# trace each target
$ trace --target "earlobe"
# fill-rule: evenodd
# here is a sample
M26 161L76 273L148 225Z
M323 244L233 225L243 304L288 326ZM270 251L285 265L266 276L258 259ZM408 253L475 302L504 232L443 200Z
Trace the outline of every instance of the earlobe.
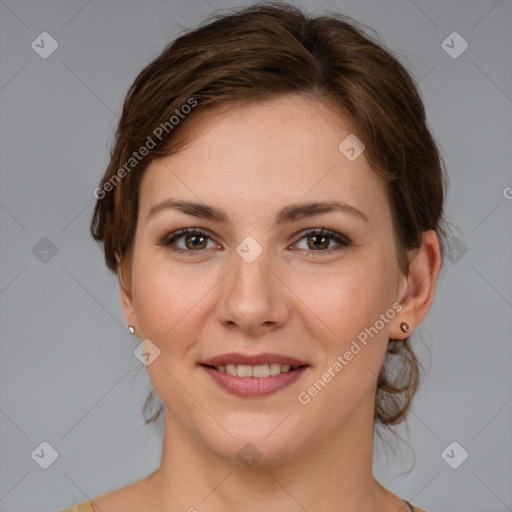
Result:
M431 307L434 297L437 280L441 265L441 251L438 234L433 230L423 231L421 246L410 263L408 276L403 278L407 285L401 287L398 299L403 308L395 319L396 321L390 328L390 337L394 339L403 339L411 335L415 328L423 321ZM403 328L403 323L408 324L408 330Z

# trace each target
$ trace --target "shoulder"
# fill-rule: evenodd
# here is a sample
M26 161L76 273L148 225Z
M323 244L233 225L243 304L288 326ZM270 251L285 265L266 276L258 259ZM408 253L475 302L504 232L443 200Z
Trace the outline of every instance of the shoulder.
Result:
M72 507L60 510L58 512L127 512L133 510L137 510L142 503L142 481L138 481L129 485L102 494L95 498L77 504Z
M102 494L92 500L92 504L93 508L86 512L127 512L140 510L142 508L143 500L143 483L144 479L120 488Z
M412 510L412 512L427 512L427 511L419 507L415 506L411 504Z
M72 507L59 510L58 512L95 512L91 501L87 499L87 501L82 502Z

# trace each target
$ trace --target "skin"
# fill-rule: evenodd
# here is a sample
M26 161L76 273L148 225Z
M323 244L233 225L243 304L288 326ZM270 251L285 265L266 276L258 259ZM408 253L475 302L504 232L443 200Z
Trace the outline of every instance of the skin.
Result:
M331 107L310 98L288 96L193 120L187 129L192 130L192 142L181 151L151 162L141 182L138 220L130 271L125 279L120 279L122 307L128 324L135 326L135 336L153 341L161 353L147 368L153 386L165 408L164 441L160 467L147 478L94 499L94 507L102 512L179 510L224 511L407 511L404 501L380 485L372 474L374 400L377 380L389 338L404 339L425 318L433 300L441 259L439 240L434 231L425 231L421 248L412 261L408 278L401 273L397 261L391 215L382 179L372 170L364 154L350 162L337 147L353 131L348 122ZM197 363L226 352L258 353L273 352L297 357L311 366L296 383L265 398L241 398L219 388ZM308 389L350 346L360 332L373 324L396 302L404 308L306 405L299 404L297 394ZM363 212L369 221L336 210L273 226L276 213L285 206L325 200L343 201ZM202 202L223 210L230 221L226 224L189 215L168 207L148 218L149 209L169 198ZM184 227L202 228L210 238L200 241L191 234L176 240L174 245L189 253L175 252L161 240ZM254 238L264 250L254 262L248 264L235 250L248 235ZM257 447L262 457L254 467L243 466L236 454L248 441ZM322 245L322 236L303 232L324 227L350 239L352 245L345 247L330 238ZM411 326L406 335L398 327L403 320Z

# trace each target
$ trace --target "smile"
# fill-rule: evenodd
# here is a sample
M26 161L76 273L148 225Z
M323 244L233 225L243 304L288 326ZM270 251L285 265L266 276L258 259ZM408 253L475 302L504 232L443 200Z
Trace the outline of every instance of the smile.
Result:
M253 365L239 365L231 364L215 366L201 365L201 367L219 387L233 395L246 398L250 398L265 397L278 392L291 385L299 379L310 366L306 365L297 367L293 367L276 363Z

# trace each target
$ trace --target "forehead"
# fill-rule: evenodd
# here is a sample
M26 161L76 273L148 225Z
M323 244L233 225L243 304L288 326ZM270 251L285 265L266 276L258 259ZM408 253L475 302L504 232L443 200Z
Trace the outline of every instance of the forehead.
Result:
M351 123L330 105L298 96L279 98L219 112L211 111L206 115L190 119L181 135L187 137L187 145L176 153L151 161L142 180L140 194L140 208L143 215L154 203L170 197L181 197L229 208L235 204L239 207L257 202L262 206L278 210L282 205L305 200L340 200L352 204L369 215L386 213L387 205L384 182L371 168L363 152L354 160L349 160L339 147L344 140L355 135Z

